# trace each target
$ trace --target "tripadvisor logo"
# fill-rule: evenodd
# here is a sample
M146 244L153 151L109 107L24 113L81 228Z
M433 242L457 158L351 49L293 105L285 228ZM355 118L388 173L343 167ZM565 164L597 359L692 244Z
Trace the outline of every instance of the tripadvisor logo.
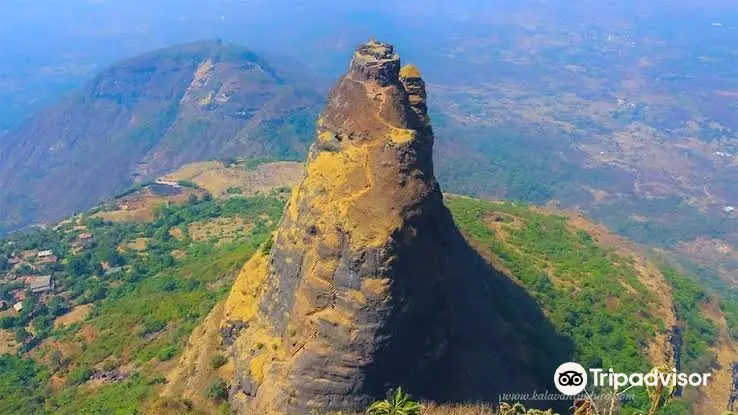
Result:
M568 362L559 366L554 375L554 380L556 388L562 393L566 395L577 395L584 391L587 385L587 373L583 367L577 363L572 362Z
M662 385L667 387L706 386L712 373L681 373L674 369L664 372L655 369L647 373L634 373L628 374L615 372L611 367L608 371L598 368L590 368L587 372L579 363L568 362L559 366L554 375L554 383L559 392L566 395L577 395L585 391L588 382L588 371L591 375L592 382L594 387L608 387L617 391L626 388L644 386L652 387Z

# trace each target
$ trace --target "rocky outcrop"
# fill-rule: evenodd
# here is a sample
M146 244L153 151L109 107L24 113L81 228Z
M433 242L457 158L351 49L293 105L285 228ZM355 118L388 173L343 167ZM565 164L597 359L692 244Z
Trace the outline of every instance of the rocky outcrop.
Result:
M337 83L318 122L316 142L310 148L304 181L294 189L268 256L258 254L243 268L224 307L223 330L236 365L230 396L231 405L242 414L307 414L311 409L355 411L399 384L418 396L436 400L497 400L499 391L546 389L554 368L564 357L558 351L567 349L530 298L518 286L490 267L466 242L455 227L432 171L433 134L427 113L425 85L416 67L402 67L392 45L372 41L356 48L348 73Z

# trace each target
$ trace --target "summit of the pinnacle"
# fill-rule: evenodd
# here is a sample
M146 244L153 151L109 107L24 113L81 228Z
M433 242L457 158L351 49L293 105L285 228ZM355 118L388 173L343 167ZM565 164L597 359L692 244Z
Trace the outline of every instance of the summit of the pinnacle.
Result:
M377 83L382 86L398 82L400 70L400 57L394 50L393 46L389 44L377 41L372 38L369 42L360 45L355 49L349 72L349 76L358 81L372 81Z

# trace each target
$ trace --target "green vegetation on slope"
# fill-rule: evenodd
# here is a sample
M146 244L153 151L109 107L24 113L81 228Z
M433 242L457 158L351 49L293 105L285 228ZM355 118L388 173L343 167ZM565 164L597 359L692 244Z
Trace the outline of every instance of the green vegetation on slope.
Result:
M151 385L156 384L156 379L147 382L142 375L135 373L131 378L121 383L107 385L91 390L79 390L82 388L68 388L56 396L51 404L47 405L47 411L55 414L74 415L80 414L89 415L116 414L124 415L131 414L137 414L141 404L151 393Z
M577 346L574 358L587 367L612 367L623 371L648 369L648 363L643 356L643 350L656 333L658 318L650 314L649 307L652 297L644 285L638 280L637 273L628 259L602 249L584 232L574 232L567 226L567 218L536 213L523 206L508 203L498 204L463 198L452 198L447 202L461 230L482 244L489 252L497 255L515 278L519 279L546 311L560 332L572 337ZM487 224L486 220L503 221L504 235L495 233Z
M717 365L717 356L711 348L717 340L717 328L714 323L704 317L699 307L707 301L707 296L704 290L694 281L688 278L671 268L665 267L661 270L672 287L672 294L680 327L682 342L681 354L682 358L682 371L689 373L701 373L708 372Z
M183 206L161 207L154 223L140 225L104 222L92 217L84 217L75 222L66 223L54 230L43 230L13 237L13 244L1 243L5 253L34 248L53 248L64 260L56 265L54 274L58 283L57 294L45 305L34 295L27 296L25 314L0 318L0 323L9 328L33 331L24 342L24 351L46 367L38 369L38 382L27 382L30 393L16 393L17 383L0 383L0 413L16 413L9 410L23 405L33 408L20 399L35 400L37 408L27 413L46 412L64 414L133 413L163 379L162 372L167 363L178 356L192 330L228 291L233 278L253 252L269 237L282 212L284 202L272 197L234 198L220 201L210 199L194 200ZM205 224L216 218L222 221L229 218L243 220L243 229L223 239L219 228L213 227L208 238L195 238L189 233L190 225ZM95 307L83 321L53 329L53 317L87 302ZM84 231L94 235L94 244L73 255L71 243L78 238L80 223L84 223ZM33 361L8 358L0 364L14 365L19 376L35 376L31 368ZM50 373L64 382L49 399L44 399ZM87 381L103 375L115 376L117 380L100 382L98 386L90 387ZM45 330L30 330L40 317L46 320ZM132 248L137 242L146 244L144 250ZM61 301L61 311L51 305Z
M569 225L566 217L538 213L524 206L511 203L497 203L454 197L446 201L460 229L488 254L495 257L518 279L540 304L561 334L571 337L575 345L573 359L586 367L612 368L622 372L646 372L653 366L646 358L648 347L658 333L663 333L667 329L653 306L657 301L638 276L633 260L598 246L590 235ZM672 270L665 270L664 274L673 287L673 296L683 337L682 352L684 370L708 370L714 366L715 356L710 347L714 345L716 329L700 312L699 306L707 298L697 284ZM634 400L626 404L625 413L649 406L644 390L633 390ZM677 400L669 404L664 413L674 414L689 413L689 404Z
M46 396L45 384L49 377L48 371L31 360L7 355L0 355L0 413L7 414L31 414L40 412L43 407L43 403Z
M52 249L63 259L51 268L58 282L57 296L42 306L36 296L29 295L24 313L0 319L3 327L24 331L22 357L1 357L0 364L16 380L0 383L0 414L24 406L31 413L49 412L62 414L133 413L151 396L163 380L162 373L181 352L190 332L225 294L242 264L267 238L282 213L283 202L271 197L230 198L220 202L207 197L180 206L160 207L155 222L143 225L104 222L88 215L50 230L40 230L12 237L12 244L0 243L0 257L28 249ZM590 235L571 226L565 217L544 214L514 203L494 203L465 198L450 198L447 203L459 227L484 254L499 262L532 294L560 333L573 339L573 358L588 367L611 367L622 372L650 370L645 349L666 327L652 307L656 299L639 278L633 260L597 245ZM716 327L700 313L708 297L697 284L670 268L662 271L671 285L683 340L681 355L684 370L709 370L715 363ZM239 217L246 225L235 238L224 238L220 229L192 231L194 226ZM64 327L53 327L54 318L82 304L92 304L92 312L83 320ZM73 253L73 245L82 231L94 234L94 242L81 252ZM623 413L648 406L644 391L635 391L634 397ZM678 399L667 408L670 414L688 413L690 406ZM0 284L0 296L8 297L15 288L12 284ZM121 375L114 381L98 381L100 374ZM57 379L53 394L49 376ZM723 309L729 310L732 303L723 303Z

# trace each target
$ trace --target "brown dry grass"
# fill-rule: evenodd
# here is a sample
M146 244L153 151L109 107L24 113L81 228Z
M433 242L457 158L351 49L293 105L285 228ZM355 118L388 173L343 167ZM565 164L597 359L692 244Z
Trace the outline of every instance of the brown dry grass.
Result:
M132 241L126 244L125 247L132 250L140 252L145 251L147 248L150 238L137 238Z
M42 342L40 346L35 349L31 352L31 356L38 361L46 364L50 363L51 351L56 350L60 352L63 358L67 358L73 361L76 356L83 352L83 343L79 341L75 340L58 341L58 340L51 338L47 338Z
M730 337L728 330L727 323L717 303L706 303L701 306L701 313L710 320L717 326L719 331L718 340L715 349L717 354L718 368L714 370L709 382L705 388L698 389L699 395L694 413L712 414L713 413L722 413L729 398L729 394L732 387L732 366L734 362L738 361L738 353Z
M157 206L168 203L179 204L185 203L192 194L199 196L204 192L190 189L182 188L182 193L174 196L157 196L152 194L147 190L125 198L120 201L120 205L127 204L129 208L106 212L100 212L94 215L104 220L115 222L123 222L144 223L153 221Z
M140 223L149 222L154 219L154 206L159 203L154 203L150 206L147 206L139 209L129 210L121 210L106 212L100 212L94 215L95 216L106 221L117 222L125 222Z
M86 325L82 328L81 333L87 343L94 341L94 340L97 336L97 334L95 330L90 324Z
M496 414L491 406L483 404L450 404L441 405L433 403L424 402L421 415L494 415ZM317 412L317 414L324 415L363 415L363 413L328 412Z
M217 239L217 245L231 242L246 234L251 231L254 225L246 223L241 217L231 217L229 218L217 218L205 221L196 222L189 225L188 230L189 234L193 241L199 242L206 241L213 238Z
M243 196L249 196L258 193L268 193L277 188L286 186L291 187L299 183L303 176L305 166L301 163L291 162L278 162L262 164L252 170L248 170L240 167L224 167L222 163L213 161L189 164L174 172L167 175L163 179L178 181L185 180L193 182L217 197L227 197L227 189L232 188L240 188Z
M701 237L691 241L682 242L677 245L676 250L681 253L692 257L703 262L721 262L738 260L738 252L733 245L726 241L718 239L713 239Z
M174 227L169 230L169 235L170 235L177 240L181 240L184 239L184 233L180 227Z
M196 410L208 413L214 413L216 409L213 402L205 398L202 393L210 381L216 377L227 379L233 378L235 366L231 360L225 365L217 369L212 368L209 361L214 354L219 353L220 345L219 329L223 321L224 302L215 306L203 323L193 331L184 352L175 366L171 367L167 375L168 382L161 394L163 399L161 402L154 402L151 407L146 413L159 415L173 413L180 413L176 404L167 409L168 403L189 399L194 403Z
M186 257L187 255L186 251L178 249L177 249L170 251L170 255L174 258L180 260Z
M163 177L166 180L178 181L183 180L191 180L207 171L222 168L223 164L218 161L207 161L203 162L198 162L187 164L176 171Z
M75 307L67 313L55 319L54 324L54 328L58 328L69 325L74 323L83 321L89 314L93 307L91 304L86 304Z
M64 386L66 382L66 378L57 375L53 375L50 379L49 386L51 390L51 391L56 392L60 390Z
M493 415L494 413L491 407L486 405L465 404L447 405L425 404L422 413L424 415Z
M0 329L0 355L5 354L14 354L19 346L15 341L15 337L14 332L10 330Z

